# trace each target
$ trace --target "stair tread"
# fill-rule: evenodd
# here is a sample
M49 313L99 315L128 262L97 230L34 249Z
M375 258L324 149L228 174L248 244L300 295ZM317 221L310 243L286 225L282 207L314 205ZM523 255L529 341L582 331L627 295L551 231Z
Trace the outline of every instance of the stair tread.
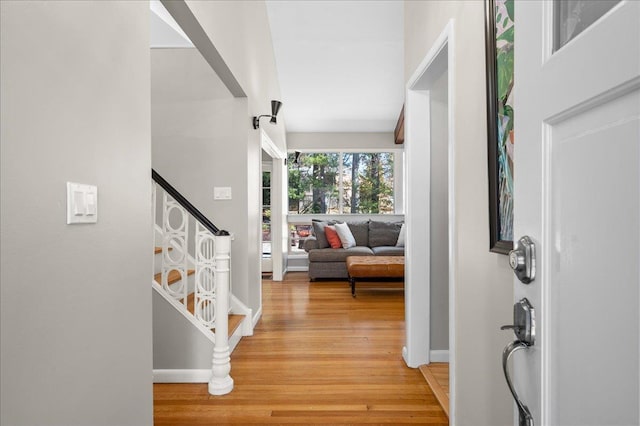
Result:
M154 254L158 254L162 252L163 251L163 247L159 246L155 246L157 247L154 247ZM173 248L169 247L168 250L169 251L173 250Z
M228 326L229 330L228 335L231 336L241 324L243 320L244 320L246 316L245 315L235 314L229 314L228 322ZM211 330L215 332L215 328Z
M168 284L170 285L181 280L181 274L176 270L171 270L168 275ZM159 273L155 274L154 278L156 282L161 283L162 273ZM187 276L193 275L195 273L195 269L191 269L187 270Z

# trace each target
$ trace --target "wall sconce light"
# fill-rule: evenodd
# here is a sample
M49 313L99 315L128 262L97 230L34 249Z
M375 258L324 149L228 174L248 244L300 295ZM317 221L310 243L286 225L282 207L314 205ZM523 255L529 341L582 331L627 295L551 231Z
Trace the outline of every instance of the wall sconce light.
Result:
M294 156L294 163L296 166L300 166L301 162L301 154L303 154L299 151L295 151Z
M254 116L253 119L253 128L258 130L259 126L259 119L263 117L270 117L270 123L275 124L277 123L276 117L280 108L281 108L282 104L282 102L276 100L272 100L271 103L272 114L270 115L266 115Z

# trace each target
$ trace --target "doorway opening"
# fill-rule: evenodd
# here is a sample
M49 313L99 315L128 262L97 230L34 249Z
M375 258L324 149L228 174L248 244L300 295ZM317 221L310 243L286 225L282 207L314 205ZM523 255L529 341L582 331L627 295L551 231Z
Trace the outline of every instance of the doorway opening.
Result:
M261 270L263 278L271 278L273 270L272 253L271 212L271 177L272 171L271 158L262 150L263 155L262 162L262 170L261 207L262 211L261 218Z
M407 166L406 171L407 193L407 215L405 300L406 312L406 345L403 349L403 356L408 366L415 367L440 362L449 364L448 390L451 402L446 401L450 414L450 423L454 425L455 359L454 321L455 293L455 234L454 151L453 98L454 88L453 21L450 21L440 35L407 84L405 135Z
M260 227L260 236L261 270L263 278L268 277L274 281L282 281L284 274L287 256L286 209L286 167L285 163L286 155L272 141L265 132L261 130L261 153L262 157L260 178L261 191L260 212L261 216Z

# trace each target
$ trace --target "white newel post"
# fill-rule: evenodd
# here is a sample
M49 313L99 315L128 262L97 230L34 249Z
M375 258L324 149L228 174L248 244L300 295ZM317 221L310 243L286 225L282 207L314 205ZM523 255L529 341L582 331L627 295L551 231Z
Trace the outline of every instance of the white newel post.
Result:
M230 362L230 355L228 333L228 312L230 280L230 252L231 238L227 231L219 231L214 237L215 245L215 295L216 311L215 338L212 365L212 376L208 386L209 393L212 395L223 395L232 392L234 382L229 373L231 369Z

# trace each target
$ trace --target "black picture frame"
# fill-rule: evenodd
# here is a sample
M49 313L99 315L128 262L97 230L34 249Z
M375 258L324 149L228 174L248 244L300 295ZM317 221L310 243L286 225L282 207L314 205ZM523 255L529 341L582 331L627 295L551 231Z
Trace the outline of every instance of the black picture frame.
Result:
M489 215L490 251L502 254L508 254L513 248L513 240L501 239L500 185L498 126L498 96L496 34L496 0L485 0L485 43L486 65L487 115L488 176L489 190Z

